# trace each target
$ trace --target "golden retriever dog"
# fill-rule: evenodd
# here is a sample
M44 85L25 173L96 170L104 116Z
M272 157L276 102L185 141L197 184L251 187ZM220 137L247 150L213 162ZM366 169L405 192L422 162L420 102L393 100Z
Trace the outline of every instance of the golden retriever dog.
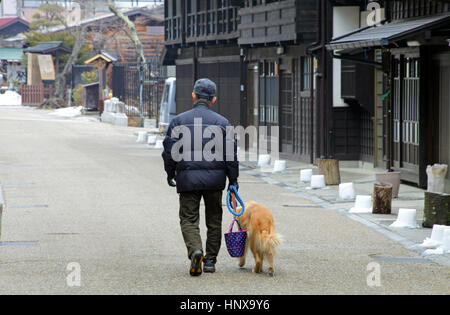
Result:
M280 235L276 231L272 214L265 206L252 201L252 202L245 203L245 211L242 216L238 217L238 221L243 229L248 231L248 234L245 246L245 252L243 257L239 258L239 266L242 267L245 265L246 257L249 245L255 260L254 272L259 274L262 270L263 260L265 259L269 265L268 271L270 276L274 276L274 261L275 249L277 245L281 244L282 240Z

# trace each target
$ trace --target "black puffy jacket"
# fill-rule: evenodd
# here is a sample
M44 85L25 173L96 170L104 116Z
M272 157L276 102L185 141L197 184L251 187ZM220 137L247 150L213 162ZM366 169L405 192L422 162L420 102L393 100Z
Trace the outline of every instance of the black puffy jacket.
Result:
M202 190L225 190L227 176L231 183L236 182L239 175L239 164L237 158L237 145L229 121L209 108L206 104L198 103L194 108L175 117L170 124L164 142L164 151L162 155L164 162L165 170L169 178L175 178L177 183L177 192L184 192ZM211 145L221 140L223 145ZM173 152L180 152L179 156L172 155ZM213 155L203 154L210 151ZM196 134L201 131L200 138ZM219 135L221 139L215 138ZM183 145L189 143L191 145Z

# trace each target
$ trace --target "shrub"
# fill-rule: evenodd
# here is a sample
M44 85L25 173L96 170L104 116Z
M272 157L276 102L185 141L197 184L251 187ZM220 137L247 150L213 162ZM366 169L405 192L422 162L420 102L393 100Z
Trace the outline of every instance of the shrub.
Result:
M89 72L83 72L81 75L81 77L83 84L88 84L93 83L97 81L97 74L95 70L93 70Z
M84 93L84 89L82 85L80 84L79 84L73 89L72 93L73 101L75 106L82 106L83 104Z

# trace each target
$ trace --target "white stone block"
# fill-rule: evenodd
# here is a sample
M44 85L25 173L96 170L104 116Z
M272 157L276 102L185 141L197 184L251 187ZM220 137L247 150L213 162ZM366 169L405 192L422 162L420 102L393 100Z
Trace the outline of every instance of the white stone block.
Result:
M410 209L401 208L399 211L396 221L390 225L390 227L401 228L418 228L417 222L416 219L416 213L417 213L416 209Z
M344 200L351 200L355 199L355 193L354 184L352 183L341 183L339 186L339 199Z
M372 213L372 196L368 195L357 195L355 201L354 207L349 210L350 213Z
M310 188L315 189L321 189L326 187L325 180L325 179L324 175L312 175L311 178L311 183Z
M118 113L114 114L114 125L121 126L128 126L128 118L125 114L121 113Z
M163 146L163 140L157 140L154 147L156 149L161 149L165 148Z
M449 253L450 251L450 228L446 228L444 231L443 240L443 249L444 253Z
M260 167L266 166L270 165L271 158L270 155L266 154L262 154L264 155L259 155L258 160L257 166Z
M145 131L140 131L142 132L138 132L138 137L136 141L138 143L147 143L148 139L148 133Z
M155 135L149 135L148 138L148 142L146 142L150 145L155 145L157 141L157 136Z
M274 173L278 173L285 172L286 168L286 161L284 160L276 160L274 163L274 167L272 172Z
M313 173L312 169L307 169L303 170L300 170L300 181L303 182L311 182L311 178Z
M434 224L433 227L432 231L431 238L426 238L419 246L423 248L435 248L442 245L443 243L444 232L446 228L449 228L447 226Z

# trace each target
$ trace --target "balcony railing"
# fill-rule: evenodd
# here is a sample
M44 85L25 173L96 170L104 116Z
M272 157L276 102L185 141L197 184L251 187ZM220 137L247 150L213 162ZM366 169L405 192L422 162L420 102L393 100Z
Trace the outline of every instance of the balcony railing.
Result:
M238 35L238 27L239 19L238 12L239 6L224 6L226 7L212 8L208 10L196 11L187 13L183 16L179 15L166 17L165 22L165 37L166 45L189 44L189 43L224 40L237 39Z
M204 11L196 12L188 14L186 24L186 43L211 40L222 40L236 38L238 35L237 29L238 25L237 7L227 7Z
M181 16L173 16L175 17L166 18L165 21L165 39L166 43L173 44L181 43L181 34L182 30L181 25Z

